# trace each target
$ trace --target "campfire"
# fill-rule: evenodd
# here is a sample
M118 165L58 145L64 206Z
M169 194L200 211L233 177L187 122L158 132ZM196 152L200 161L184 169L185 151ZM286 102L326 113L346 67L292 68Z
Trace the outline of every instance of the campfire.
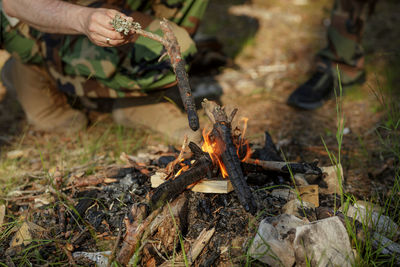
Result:
M181 152L177 158L166 167L166 175L163 182L148 196L149 202L148 206L132 205L131 216L135 220L126 220L126 232L123 244L118 256L117 261L124 264L128 263L146 231L160 214L165 204L173 201L187 189L192 188L203 180L215 178L229 180L244 211L254 215L258 209L256 200L249 186L246 181L244 173L248 174L252 173L272 172L289 174L292 168L294 172L318 176L322 175L321 169L317 167L315 163L285 163L278 154L274 146L267 142L263 152L272 158L281 159L277 161L268 161L250 158L252 154L249 143L244 138L247 122L245 118L243 130L237 128L232 132L231 124L237 112L237 108L233 110L231 114L227 116L224 109L214 102L205 99L202 104L206 113L213 124L213 129L203 131L204 142L201 148L193 142L183 144ZM188 158L183 157L186 146L190 148L191 154Z
M151 198L151 206L157 207L166 200L171 200L192 185L205 178L212 178L220 173L222 177L230 180L237 195L240 202L246 211L253 214L257 211L257 207L249 187L246 182L243 173L244 168L249 171L275 171L288 173L291 168L294 172L318 175L322 174L321 170L316 166L316 163L311 164L303 163L286 163L282 161L265 161L250 158L252 153L249 144L244 138L247 125L247 119L244 119L244 123L243 132L237 127L232 134L231 124L237 112L237 108L233 110L229 117L225 113L224 108L222 108L214 102L205 99L202 104L205 111L208 116L213 123L213 129L209 131L203 129L203 135L204 141L201 149L196 144L192 143L188 145L196 162L191 166L185 165L175 174L174 178L169 180L163 184L156 190ZM172 167L183 160L180 156L177 161L172 162Z

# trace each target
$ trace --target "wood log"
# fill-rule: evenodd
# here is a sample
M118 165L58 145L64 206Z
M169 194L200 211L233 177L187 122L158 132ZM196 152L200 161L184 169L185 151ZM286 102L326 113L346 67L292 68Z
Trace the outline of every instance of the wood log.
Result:
M190 190L194 192L207 193L219 193L226 194L232 191L233 191L233 187L229 179L209 179L205 178L207 179L203 179L190 188ZM166 181L164 178L167 176L165 173L159 172L155 172L157 173L152 176L151 177L151 185L154 189L158 187Z
M246 182L241 168L241 164L236 151L236 148L233 143L231 129L231 123L237 110L234 110L228 118L223 108L222 108L214 102L203 99L202 105L207 115L214 124L211 134L212 141L216 143L216 148L220 151L216 151L220 157L225 167L240 202L247 212L254 214L257 210L257 206L250 189Z
M152 211L163 205L165 202L173 199L187 189L188 186L197 182L202 179L207 177L211 177L211 171L213 167L213 164L209 156L205 154L196 161L191 168L173 179L171 179L164 183L159 186L153 193L150 200L150 207Z

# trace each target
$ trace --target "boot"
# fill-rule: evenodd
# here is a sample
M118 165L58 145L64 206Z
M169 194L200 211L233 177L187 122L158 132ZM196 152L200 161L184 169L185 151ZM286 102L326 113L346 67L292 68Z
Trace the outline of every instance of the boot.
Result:
M311 78L303 84L298 87L289 97L287 101L288 105L298 108L306 110L313 110L318 108L322 106L326 100L327 100L333 95L333 91L335 86L334 82L334 78L332 74L329 70L325 71L317 70L319 71L315 72Z
M165 136L167 140L177 145L182 143L186 134L189 140L199 145L202 139L201 131L199 129L195 132L190 129L188 123L187 115L180 110L176 105L169 102L160 102L159 98L150 96L145 98L129 98L117 99L114 104L112 114L114 121L118 124L133 128L143 128L152 130Z
M312 76L308 81L298 87L289 97L287 101L288 105L301 109L308 110L312 110L316 109L320 107L328 100L334 96L334 90L336 89L338 93L339 87L337 78L335 78L330 69L318 69ZM363 72L355 79L346 83L341 82L342 88L345 89L350 86L361 84L365 83L365 72Z
M15 90L19 101L27 117L28 122L33 125L36 129L45 131L73 133L78 131L86 126L88 121L85 115L80 111L72 109L67 102L66 96L57 89L46 72L37 66L28 66L14 59L11 59L3 66L5 73L9 73L10 82L8 86L12 86L11 90Z

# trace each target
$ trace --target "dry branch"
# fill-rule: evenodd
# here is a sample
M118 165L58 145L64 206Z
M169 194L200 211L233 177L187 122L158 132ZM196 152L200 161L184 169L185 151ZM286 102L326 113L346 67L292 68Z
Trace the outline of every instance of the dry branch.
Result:
M124 219L126 226L126 233L125 233L121 249L118 254L117 261L124 266L128 264L134 253L139 246L143 234L155 217L160 213L160 208L154 211L146 218L147 211L144 205L132 205L131 212L130 216Z
M140 249L142 243L151 235L155 233L159 226L164 224L167 219L171 217L171 212L174 217L178 216L187 204L187 197L183 194L170 205L171 211L168 206L154 210L150 215L146 217L147 211L146 206L134 204L131 209L131 216L125 217L126 230L121 249L118 254L117 260L119 264L126 266L129 262L136 251Z
M130 31L136 34L138 34L156 41L160 43L165 47L170 58L171 65L176 76L179 90L182 101L188 116L189 125L192 130L195 131L199 129L199 120L189 82L187 73L185 69L186 63L181 54L180 47L169 23L168 20L164 19L160 22L160 26L163 32L164 36L162 37L153 33L143 30L138 23L122 19L118 14L111 23L116 30L120 32L124 31L126 34Z

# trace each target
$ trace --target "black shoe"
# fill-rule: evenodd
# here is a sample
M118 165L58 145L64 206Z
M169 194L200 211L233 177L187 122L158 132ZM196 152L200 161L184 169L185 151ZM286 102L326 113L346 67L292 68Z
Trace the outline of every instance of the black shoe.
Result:
M289 97L287 101L288 105L302 109L309 110L313 110L318 108L322 106L324 102L331 97L335 86L334 81L334 77L330 71L317 71L310 79L296 89Z

